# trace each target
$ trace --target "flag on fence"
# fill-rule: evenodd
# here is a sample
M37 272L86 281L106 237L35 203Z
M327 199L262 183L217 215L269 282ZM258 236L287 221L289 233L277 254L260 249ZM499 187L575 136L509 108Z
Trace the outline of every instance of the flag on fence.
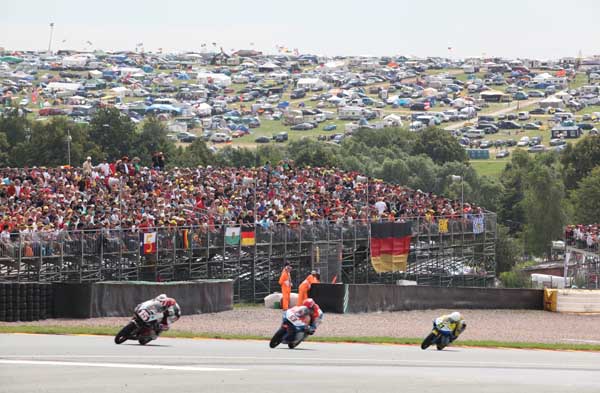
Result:
M411 234L411 223L382 222L384 223L371 223L371 260L373 267L377 273L386 272L403 271L407 270L408 257L410 248Z
M473 219L473 233L475 234L479 234L484 232L484 217L485 216L481 215L479 216L475 216Z
M152 232L148 233L143 233L142 249L142 253L145 254L151 254L156 252L157 248L157 233L155 232Z
M255 234L254 230L250 231L245 231L241 232L241 245L244 246L251 246L255 245Z
M182 234L183 238L183 249L189 249L189 231L188 229L184 229Z
M228 245L238 245L240 242L240 227L227 227L225 230L225 243Z
M440 219L438 223L438 229L439 233L447 233L448 231L448 219Z

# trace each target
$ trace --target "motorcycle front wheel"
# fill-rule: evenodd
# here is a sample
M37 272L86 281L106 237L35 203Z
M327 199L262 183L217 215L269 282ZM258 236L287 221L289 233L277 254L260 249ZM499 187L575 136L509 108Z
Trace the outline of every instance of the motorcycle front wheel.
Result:
M436 336L434 333L430 333L423 341L421 345L421 348L424 350L428 348L433 342L435 340Z
M136 326L135 322L130 322L118 332L114 339L114 340L116 344L120 344L124 342L130 337L131 333L135 330Z
M270 348L274 348L278 346L281 342L286 332L286 328L280 327L271 339L269 344Z

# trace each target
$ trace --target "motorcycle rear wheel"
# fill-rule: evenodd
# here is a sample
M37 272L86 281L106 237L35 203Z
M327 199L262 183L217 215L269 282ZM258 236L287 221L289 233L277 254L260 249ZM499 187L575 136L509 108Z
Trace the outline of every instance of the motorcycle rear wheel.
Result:
M430 333L423 341L421 345L421 348L424 350L428 348L433 342L436 337L437 336L433 333Z
M274 348L278 346L281 342L287 330L282 327L277 330L277 331L271 339L269 344L270 348Z
M118 332L114 339L114 340L116 344L120 344L124 342L130 337L131 333L135 330L136 326L135 322L130 322Z

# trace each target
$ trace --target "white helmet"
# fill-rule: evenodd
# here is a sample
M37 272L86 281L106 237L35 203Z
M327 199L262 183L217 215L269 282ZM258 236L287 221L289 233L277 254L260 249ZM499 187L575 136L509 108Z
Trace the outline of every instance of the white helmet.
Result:
M157 301L161 302L161 303L165 300L167 299L167 295L165 294L161 294L159 295L154 299Z
M461 316L460 312L452 312L449 316L449 320L453 322L457 322L461 320L462 318L462 314Z

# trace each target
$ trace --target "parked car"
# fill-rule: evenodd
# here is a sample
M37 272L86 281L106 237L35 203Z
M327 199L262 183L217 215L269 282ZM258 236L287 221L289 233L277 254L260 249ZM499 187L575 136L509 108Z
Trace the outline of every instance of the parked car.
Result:
M269 143L270 141L270 139L268 137L264 136L260 136L255 139L255 143Z
M561 146L566 144L566 141L563 139L558 138L554 138L549 141L550 146Z
M337 129L337 125L335 124L329 124L323 127L324 132L325 131L332 131Z
M513 121L500 121L498 124L498 128L503 129L520 129L521 127L522 126L518 123Z
M540 145L542 141L542 137L540 136L535 136L530 139L529 146L531 146Z
M501 150L503 151L499 151L496 155L496 158L505 158L509 156L510 154L511 153L507 150Z
M291 99L297 99L304 98L306 95L306 93L304 89L296 89L294 90L293 90L290 96Z
M525 112L519 112L517 116L517 119L522 121L524 120L528 120L530 117L529 113Z
M537 108L528 112L530 113L528 114L535 115L542 115L546 114L546 111L542 108Z
M524 129L529 130L538 130L542 127L539 124L535 123L526 123L523 127Z
M513 147L517 145L517 141L513 139L507 139L505 142L506 146L509 147Z
M546 147L543 145L534 145L536 146L531 146L528 150L528 152L533 153L537 153L546 151Z
M529 97L527 93L521 91L514 93L513 98L516 100L527 100Z
M480 143L479 147L483 149L489 148L492 147L492 142L488 140L482 140Z
M594 125L590 123L579 123L578 126L580 129L585 130L590 130L594 128Z
M533 97L537 98L539 97L543 97L545 96L544 92L543 92L536 90L532 90L528 92L529 96L529 97Z
M522 137L516 145L518 147L525 147L529 145L530 139L529 137L525 136L523 137Z
M231 137L228 135L224 133L215 133L210 137L210 141L217 143L229 142L231 141Z
M272 138L276 141L274 142L283 142L288 140L288 133L286 132L281 132L277 134Z
M301 131L310 130L314 128L314 125L311 123L301 123L291 127L291 130L299 130Z

